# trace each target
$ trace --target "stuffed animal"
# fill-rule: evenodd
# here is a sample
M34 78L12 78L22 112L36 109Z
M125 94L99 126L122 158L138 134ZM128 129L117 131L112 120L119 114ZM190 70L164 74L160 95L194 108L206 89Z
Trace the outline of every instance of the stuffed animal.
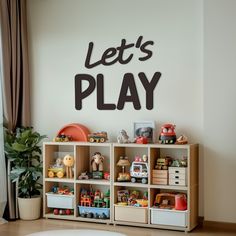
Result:
M66 155L63 160L63 162L66 168L66 177L69 178L73 178L72 168L74 164L74 157L70 155Z
M103 166L104 156L102 156L100 152L95 152L93 156L92 157L91 163L92 167L92 171L103 171Z
M120 132L120 133L117 138L118 143L130 143L129 137L126 131L122 129Z

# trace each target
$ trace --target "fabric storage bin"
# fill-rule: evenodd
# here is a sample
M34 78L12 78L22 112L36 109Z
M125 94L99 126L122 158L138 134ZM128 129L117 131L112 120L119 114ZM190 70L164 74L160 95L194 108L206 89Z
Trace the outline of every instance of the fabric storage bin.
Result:
M74 195L62 195L50 193L46 193L47 197L47 207L50 208L68 209L74 209Z
M180 211L163 209L151 208L151 224L157 224L166 225L183 227L187 227L187 210L185 211Z
M148 221L148 209L144 207L123 206L116 205L115 205L114 209L115 207L114 217L116 221L123 221L141 223L147 223Z

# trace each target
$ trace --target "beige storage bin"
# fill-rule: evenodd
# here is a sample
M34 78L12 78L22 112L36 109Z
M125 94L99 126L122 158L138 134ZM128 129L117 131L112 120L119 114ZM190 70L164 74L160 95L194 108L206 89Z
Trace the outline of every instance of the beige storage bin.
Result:
M123 221L139 223L147 223L148 221L148 208L142 207L124 206L115 205L114 208L114 215L115 221Z
M152 176L156 178L168 178L168 170L153 170L152 172Z
M187 218L188 212L186 211L180 211L163 209L151 208L151 224L156 224L173 226L186 227L187 227Z
M152 178L152 184L161 185L167 185L168 183L168 179L166 178L167 179L156 178Z
M179 179L169 179L169 185L185 186L186 186L186 179L181 179L183 180Z

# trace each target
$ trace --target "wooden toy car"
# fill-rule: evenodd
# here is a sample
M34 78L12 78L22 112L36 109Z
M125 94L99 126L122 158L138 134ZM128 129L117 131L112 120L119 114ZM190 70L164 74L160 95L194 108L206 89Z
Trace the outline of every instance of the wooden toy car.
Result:
M60 134L52 140L55 142L67 142L72 141L72 137L70 135L66 135L63 133L61 134Z
M51 178L57 177L59 178L63 178L65 173L65 172L64 168L60 167L52 167L48 169L48 177Z
M93 143L94 142L102 143L107 141L108 140L107 133L108 132L98 132L94 133L88 134L88 141Z
M175 125L171 124L164 124L161 128L161 132L159 138L159 142L163 144L173 144L177 141L176 140Z

